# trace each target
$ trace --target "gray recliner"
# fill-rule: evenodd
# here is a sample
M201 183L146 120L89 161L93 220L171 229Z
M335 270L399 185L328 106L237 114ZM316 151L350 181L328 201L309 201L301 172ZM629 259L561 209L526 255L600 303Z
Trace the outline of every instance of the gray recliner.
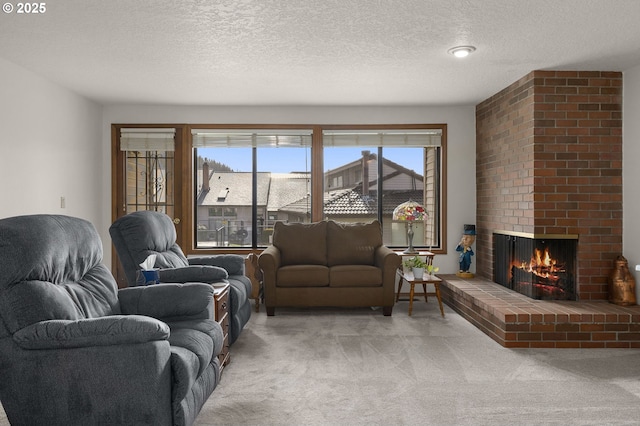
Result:
M236 341L251 315L251 281L245 274L245 258L239 255L225 254L187 258L177 243L175 227L170 217L163 213L152 211L137 211L118 218L111 226L109 231L119 259L123 267L129 286L136 286L141 263L151 254L156 254L155 268L159 268L160 282L193 282L214 283L226 280L230 285L229 299L230 299L229 313L230 319L229 346Z
M218 384L220 377L218 356L223 346L222 328L214 319L212 286L201 283L140 287L119 290L111 273L102 263L102 243L93 225L82 219L56 215L34 215L0 219L0 399L11 425L188 425L193 423L201 408Z

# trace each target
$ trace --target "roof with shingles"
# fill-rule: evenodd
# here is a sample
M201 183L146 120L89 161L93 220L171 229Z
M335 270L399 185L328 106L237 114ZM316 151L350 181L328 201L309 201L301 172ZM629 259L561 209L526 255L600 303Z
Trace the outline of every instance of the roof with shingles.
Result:
M251 172L212 172L210 180L210 189L204 197L198 197L198 204L210 206L252 206L252 187L253 185ZM263 206L267 204L271 174L267 172L257 172L257 204Z
M364 216L377 215L377 191L372 191L369 196L363 196L361 184L353 188L324 192L324 211L327 216ZM422 202L422 190L414 190L400 191L396 190L394 191L383 191L383 215L391 215L393 211L398 205L411 199L415 201ZM281 208L282 211L301 214L310 212L310 206L307 199L303 198Z
M310 173L292 173L282 174L272 173L268 198L267 207L267 211L275 211L300 199L308 199L310 195Z
M377 207L376 192L370 192L370 195L366 196L362 195L362 186L358 185L350 190L344 192L339 196L333 198L325 202L324 207L324 212L327 216L346 215L377 215Z
M324 209L325 214L329 216L352 215L377 215L377 191L370 191L369 195L362 195L362 186L359 185L354 188L345 192L338 197L329 202L325 202ZM396 207L400 204L411 199L422 202L422 190L409 190L405 191L395 190L391 191L383 191L382 207L383 215L391 215Z

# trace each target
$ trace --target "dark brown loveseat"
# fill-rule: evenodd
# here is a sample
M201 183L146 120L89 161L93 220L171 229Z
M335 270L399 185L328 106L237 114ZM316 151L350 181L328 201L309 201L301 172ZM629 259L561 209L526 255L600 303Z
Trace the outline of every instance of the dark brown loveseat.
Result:
M286 224L278 221L274 227L273 244L259 255L259 265L263 272L264 302L269 316L274 315L276 307L310 307L314 306L335 307L382 307L384 316L392 315L396 272L400 264L400 257L390 249L382 244L382 234L380 222L374 221L369 223L347 224L330 221L313 223L298 223Z

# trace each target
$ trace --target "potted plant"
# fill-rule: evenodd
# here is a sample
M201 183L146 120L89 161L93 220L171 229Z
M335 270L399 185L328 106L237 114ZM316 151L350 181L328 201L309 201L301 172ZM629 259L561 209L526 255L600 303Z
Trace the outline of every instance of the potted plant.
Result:
M403 273L405 274L412 271L413 265L413 259L409 257L405 257L402 261Z
M423 278L425 269L428 265L427 264L423 259L418 256L414 256L414 257L410 259L413 275L415 279L420 280Z

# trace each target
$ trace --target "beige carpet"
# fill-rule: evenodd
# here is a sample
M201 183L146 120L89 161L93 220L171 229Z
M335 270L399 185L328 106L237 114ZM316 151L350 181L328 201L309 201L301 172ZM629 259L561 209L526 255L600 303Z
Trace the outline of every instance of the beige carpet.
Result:
M276 310L276 317L267 317L265 313L254 314L248 326L232 348L232 363L225 371L220 385L206 404L197 420L197 425L338 425L532 425L537 424L570 425L640 424L640 350L516 350L503 348L445 306L445 318L441 317L435 300L430 299L428 304L415 302L412 318L407 316L407 302L397 303L392 317L384 317L379 310Z
M446 318L441 317L434 299L427 304L415 301L413 317L407 317L407 301L396 304L393 317L384 317L379 310L364 309L344 310L318 309L311 310L279 309L274 317L267 317L264 311L253 315L245 330L232 348L232 362L224 372L222 381L199 415L196 425L537 425L640 425L640 350L516 350L502 348L445 306ZM6 425L6 419L0 419L0 425Z

